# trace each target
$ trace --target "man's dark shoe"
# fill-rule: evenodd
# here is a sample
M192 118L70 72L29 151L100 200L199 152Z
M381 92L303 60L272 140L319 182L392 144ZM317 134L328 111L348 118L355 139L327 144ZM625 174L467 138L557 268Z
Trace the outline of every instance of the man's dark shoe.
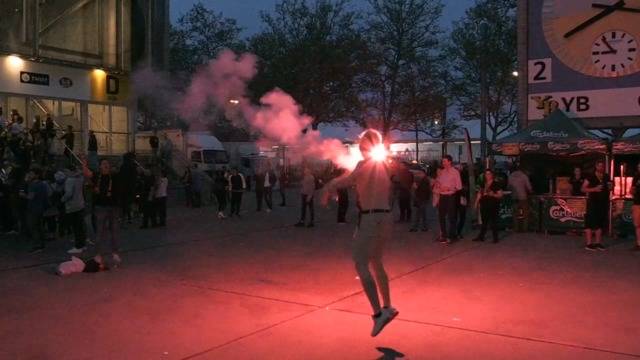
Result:
M484 238L478 237L475 238L471 241L478 242L483 242L484 240Z
M607 247L600 243L595 244L593 245L595 246L597 250L604 251L608 250L607 249Z
M312 222L308 224L307 227L308 228L313 228L315 226L313 222Z
M409 232L417 232L417 229L413 228L409 229Z
M294 225L297 227L303 227L306 225L302 222L299 222Z
M585 250L592 251L596 251L597 249L596 245L594 244L589 244L585 246Z

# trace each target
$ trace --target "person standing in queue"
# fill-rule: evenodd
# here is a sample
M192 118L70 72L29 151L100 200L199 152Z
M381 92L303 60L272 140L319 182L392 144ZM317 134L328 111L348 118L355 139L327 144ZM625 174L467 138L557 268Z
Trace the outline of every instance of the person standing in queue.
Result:
M391 175L386 162L386 155L382 136L378 131L369 129L360 136L359 148L364 160L360 161L353 172L346 176L335 179L326 185L322 203L326 206L335 189L350 186L355 186L359 215L358 225L354 234L353 253L353 260L363 288L373 311L373 327L370 336L377 336L399 313L391 304L389 282L382 260L385 243L391 235L393 220L391 212L392 194L392 186ZM369 267L373 268L375 275L375 281ZM378 293L382 296L383 305L381 306Z
M599 250L603 251L607 249L602 243L602 230L607 226L608 218L609 195L610 187L610 181L605 171L605 162L600 160L595 163L595 171L593 175L587 177L583 183L581 191L587 194L587 207L585 217L585 232L586 242L585 249L591 251ZM595 232L595 241L592 239Z
M491 227L493 243L498 243L498 218L500 201L503 195L503 192L499 184L495 180L493 171L487 168L484 173L484 184L478 194L476 200L476 209L479 205L482 223L481 230L478 236L472 241L484 241L484 237L488 228Z

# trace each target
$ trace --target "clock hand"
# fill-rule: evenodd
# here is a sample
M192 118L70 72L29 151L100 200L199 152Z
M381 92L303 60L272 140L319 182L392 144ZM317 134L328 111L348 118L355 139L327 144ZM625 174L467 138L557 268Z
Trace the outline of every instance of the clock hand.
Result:
M596 15L588 19L565 34L563 38L568 38L580 31L583 30L594 23L602 19L611 14L620 8L625 6L624 0L620 0L609 7L608 7Z
M621 7L621 8L618 9L619 11L636 13L640 13L640 8ZM591 5L593 8L604 9L610 8L613 5L611 5L595 3Z
M604 36L603 35L601 39L603 42L609 49L608 51L601 52L601 54L616 54L617 52L617 50L612 47L608 42Z

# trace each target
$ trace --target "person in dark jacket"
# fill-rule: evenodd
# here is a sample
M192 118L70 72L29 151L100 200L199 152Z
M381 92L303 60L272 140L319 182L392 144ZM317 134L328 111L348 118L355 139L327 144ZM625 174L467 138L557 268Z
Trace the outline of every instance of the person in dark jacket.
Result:
M100 160L99 171L94 176L93 180L94 190L94 213L96 217L96 237L99 254L106 254L106 237L109 236L110 251L114 259L120 263L119 250L119 246L115 232L117 228L116 220L117 218L117 198L115 182L115 177L111 171L111 163L106 159Z
M96 171L98 167L98 144L96 136L93 131L89 131L89 137L87 150L88 162L89 170Z
M336 189L337 195L337 201L338 205L337 214L337 223L342 224L346 224L346 216L349 206L349 187L340 187ZM333 172L331 177L334 179L339 178L345 174L347 170L340 168L336 168Z
M570 183L572 187L572 196L585 196L585 194L582 190L582 186L585 180L585 178L582 173L582 169L580 166L576 166L573 170L573 174L570 179Z
M228 187L231 194L231 201L230 212L229 216L231 217L234 215L240 217L240 211L242 199L243 194L246 188L246 182L244 176L238 172L238 169L234 167L231 171L231 174L228 181L229 185Z
M273 207L272 194L272 190L274 186L277 182L277 177L275 173L271 168L270 163L266 162L264 170L260 172L255 175L255 180L256 184L255 189L256 193L257 211L261 211L262 207L263 198L267 206L267 212L271 211Z
M491 228L494 243L498 243L498 226L499 206L503 193L502 188L495 179L494 172L488 168L484 173L484 184L478 193L476 200L476 209L479 205L482 223L481 230L478 236L472 241L484 241L484 237L489 227Z
M73 127L72 125L68 125L67 130L64 135L59 140L63 140L65 145L64 155L66 156L70 164L73 160L73 152L75 140L75 136L73 131Z
M152 227L156 227L157 226L153 203L155 198L155 192L154 185L156 181L153 175L150 171L139 168L139 172L141 189L140 196L143 218L141 229L145 229L149 227L149 221Z
M286 170L284 166L282 166L280 170L279 179L278 178L279 188L279 192L281 197L281 201L280 206L282 207L286 206L286 188L288 184L288 176Z
M461 175L462 189L458 191L457 196L458 196L457 205L457 235L460 240L464 237L462 233L464 229L466 220L467 210L469 203L470 192L469 183L469 175L468 168L464 165L461 171Z
M411 191L414 179L413 176L406 163L402 163L398 165L397 173L394 176L394 181L396 188L400 214L398 222L410 222L412 213L411 208Z
M55 124L51 116L52 115L47 114L43 135L44 144L45 152L46 152L45 157L49 163L53 162L53 153L51 149L54 140L56 136L55 128Z
M414 186L414 200L413 204L415 208L414 214L415 213L413 225L410 229L411 232L416 232L420 226L422 231L428 231L427 212L427 208L431 198L431 182L425 170L422 169L416 174Z
M152 135L149 139L149 144L152 150L152 153L154 160L158 157L159 145L159 139L157 135L157 130L153 130L153 134Z
M118 179L117 183L120 187L120 191L118 191L119 199L119 204L121 208L121 215L123 225L125 221L130 225L132 221L131 207L135 200L136 192L136 186L127 186L123 184L130 184L133 179L138 179L137 163L136 165L135 154L130 152L125 154L123 157L122 164L117 175Z
M226 208L227 202L228 185L228 180L225 176L225 172L222 170L217 170L216 173L213 184L214 188L214 192L218 205L218 219L224 219L225 217L224 212Z
M29 233L32 239L33 243L32 253L40 251L45 248L44 241L45 243L43 224L43 216L44 212L48 206L48 188L42 179L42 171L39 169L32 169L27 173L26 180L28 183L28 192L21 192L21 196L28 200L27 211L27 221L29 229Z

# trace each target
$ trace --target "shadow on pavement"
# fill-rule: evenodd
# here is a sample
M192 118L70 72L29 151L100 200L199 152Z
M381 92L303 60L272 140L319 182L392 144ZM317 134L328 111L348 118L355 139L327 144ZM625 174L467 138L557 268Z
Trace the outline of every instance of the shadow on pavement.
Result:
M393 360L406 357L405 356L405 355L392 348L380 347L375 348L384 355L380 356L377 360Z

